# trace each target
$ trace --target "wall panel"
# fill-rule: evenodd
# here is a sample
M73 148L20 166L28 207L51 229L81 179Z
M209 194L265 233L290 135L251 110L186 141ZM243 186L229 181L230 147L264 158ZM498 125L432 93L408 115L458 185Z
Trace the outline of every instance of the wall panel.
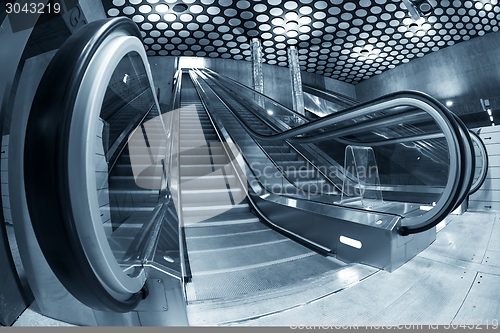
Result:
M488 118L481 107L479 99L498 99L500 95L497 87L500 83L500 59L498 55L500 51L500 32L495 32L454 45L401 65L361 82L355 86L356 94L359 100L366 101L392 92L409 89L422 91L442 101L452 100L454 104L449 109L459 115L475 113L487 120ZM470 127L485 126L477 124Z
M488 154L489 166L487 176L485 182L478 191L469 197L469 210L474 211L491 211L500 212L500 126L479 128L479 136L484 143Z

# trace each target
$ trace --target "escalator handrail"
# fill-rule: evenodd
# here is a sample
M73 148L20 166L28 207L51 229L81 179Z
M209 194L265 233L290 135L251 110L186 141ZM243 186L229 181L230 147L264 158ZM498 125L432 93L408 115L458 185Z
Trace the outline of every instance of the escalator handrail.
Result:
M218 122L209 111L210 106L204 98L199 94L207 94L199 84L195 84L195 87L206 114L211 123L220 142L228 143L230 144L223 144L222 146L227 156L230 156L229 162L234 170L239 183L241 184L243 188L248 188L249 194L247 197L248 201L259 217L270 226L285 233L292 238L305 243L322 253L331 253L331 249L315 242L308 238L293 232L275 223L263 213L253 197L255 195L262 190L266 191L263 186L257 178L255 182L250 181L251 185L248 186L248 178L242 175L246 173L244 171L247 167L249 172L252 172L246 157L242 155L231 135L225 130L224 131L219 128ZM272 158L263 150L264 154L272 161ZM233 151L230 147L235 147L237 152ZM393 217L393 214L384 213L388 216ZM191 78L194 84L196 79ZM225 105L225 103L219 99L219 101ZM237 158L237 156L241 156L242 158ZM255 187L258 183L260 186ZM355 207L353 210L357 210Z
M472 140L477 143L483 157L483 168L481 171L481 175L476 182L471 181L472 183L469 190L468 195L475 193L483 184L487 174L488 162L488 156L484 144L477 134L472 131L468 130L458 116L453 113L453 115L462 128L462 129L467 131ZM375 142L368 143L368 145L373 146L384 145L390 143L403 142L407 138L414 140L419 140L431 138L439 138L443 136L437 133L429 135L428 133L422 135L416 134L413 136L409 136L402 138L392 139ZM327 97L326 100L334 102L336 96L312 87L307 86L307 89L314 92L313 94L317 93L323 96L314 95L322 98ZM337 139L346 144L350 144L350 141L345 139ZM356 100L352 100L352 104L356 105L360 103ZM469 139L466 140L470 143Z
M131 132L131 130L136 128L140 124L142 123L154 108L154 103L152 103L147 112L142 116L135 121L128 124L119 135L115 141L111 144L110 148L106 154L107 159L110 167L109 168L110 172L113 169L117 162L119 157L127 145L124 144L128 141L128 136Z
M460 194L457 198L455 208L460 205L467 195L464 189L469 189L473 180L472 175L474 162L470 158L466 158L463 156L471 156L470 152L472 148L472 144L470 138L466 134L468 131L466 127L456 115L448 111L448 112L457 123L462 141L467 142L463 147L469 152L461 155L461 165L465 166L466 170L470 171L471 175L460 175L458 181ZM355 124L331 131L326 131L322 134L318 134L307 138L292 138L287 141L294 143L308 143L333 138L346 144L353 144L350 141L344 138L339 137L355 130L366 127L366 122L359 124ZM414 135L395 139L376 142L361 142L361 143L369 146L372 144L387 144L395 142L405 142L410 140L430 138L428 134L424 135ZM403 109L397 111L395 115L387 115L382 119L395 117L399 118L409 112L419 116L426 113ZM436 135L435 133L431 135L432 138L443 137L444 134ZM378 121L380 119L369 121L369 123ZM447 111L445 107L441 105L442 109ZM439 102L435 101L437 106ZM421 229L415 228L416 231ZM416 92L424 95L424 93ZM361 104L357 104L354 108ZM337 115L341 112L333 114ZM319 120L313 121L318 122ZM359 144L360 142L355 142Z
M330 102L337 103L339 102L344 104L346 108L356 104L359 104L359 102L352 98L342 94L338 93L334 94L328 91L326 91L310 86L306 84L302 84L303 90L303 91L322 98ZM318 96L317 94L321 94L323 96ZM323 98L326 97L328 98Z
M276 168L276 172L280 172L283 178L287 180L290 185L297 187L294 181L290 180L289 176L284 172L282 170L278 162L274 159L271 156L262 146L259 142L255 141L253 143L258 147L263 154L272 164ZM289 145L300 157L317 172L323 177L335 188L340 191L341 190L323 171L316 167L316 165L293 146ZM193 82L198 82L195 86L197 90L199 95L204 94L206 95L207 93L198 81L198 80L192 77ZM227 103L222 100L220 96L214 93L216 97L219 101L225 107L229 110L231 109ZM207 104L204 100L204 98L201 98L206 110L210 110ZM249 164L246 157L242 155L243 159ZM209 118L213 118L208 111L207 111ZM231 113L234 116L233 110ZM197 70L196 72L198 75L199 73ZM210 86L209 89L213 89ZM260 180L257 181L260 182Z
M184 227L183 229L184 221L182 207L182 199L180 186L181 186L180 176L181 172L180 166L180 153L181 149L180 144L180 119L179 115L181 108L181 99L182 77L183 72L180 68L175 75L175 84L173 88L173 99L172 104L174 112L176 112L175 124L172 125L178 129L176 134L178 139L176 148L178 161L177 160L176 174L180 179L176 179L177 183L177 195L176 202L178 221L179 254L181 265L181 276L183 282L189 282L192 278L187 251L185 240ZM186 298L186 292L183 288L184 296Z
M474 149L471 136L469 130L464 123L456 114L452 113L456 121L459 125L462 139L466 143L465 147L466 153L462 157L462 165L464 165L464 178L461 183L462 187L460 194L455 205L454 210L460 206L470 193L471 186L473 185L475 166Z
M247 90L263 99L270 101L271 103L289 113L295 117L297 117L303 121L308 122L309 120L303 115L294 110L290 109L279 102L268 96L262 93L252 89L237 81L231 78L222 75L212 70L207 68L200 69L200 71L223 80L228 81L232 84L245 90Z
M316 142L321 139L327 138L333 136L335 140L346 145L357 145L361 142L338 137L341 135L348 135L353 133L367 131L370 127L375 128L381 123L385 126L389 123L398 123L407 117L411 117L416 119L421 118L427 113L421 111L417 111L410 107L398 107L398 110L393 112L393 114L387 115L359 123L351 124L329 132L325 129L323 130L324 134L309 138L311 142ZM387 144L405 142L417 140L424 140L430 138L444 137L442 133L436 134L413 134L410 136L401 137L396 139L384 139L383 141L371 142L362 141L362 144L366 146L386 145ZM214 84L221 88L220 89L234 98L238 97L245 99L244 95L240 96L237 91L233 91L233 85L226 85L220 82L226 80L232 80L221 75L216 75L220 80L215 80L211 74L207 74L207 70L202 70L196 69L195 71L201 75L205 80L209 79ZM285 142L300 155L329 182L337 188L337 185L333 182L329 176L316 167L316 163L313 163L298 150L292 143L294 139ZM328 157L323 155L321 150L315 152L325 159L324 162L328 163L331 167L338 168L342 168ZM257 112L250 108L246 108L251 112L259 119L268 124L268 122ZM247 90L251 89L239 83L240 88ZM290 125L282 124L282 128L290 129ZM279 131L272 125L267 125L275 131ZM302 139L301 144L307 144L306 140ZM277 164L268 156L275 166ZM260 147L260 143L254 142ZM346 175L342 177L351 178ZM265 151L261 148L265 154L268 155ZM287 178L286 173L283 177Z
M333 187L339 191L343 190L327 175L299 150L288 142L285 143L294 151L323 178L330 183ZM262 146L258 141L253 142L259 147L262 152L273 165L279 170L282 168L280 166L270 155ZM264 119L258 115L255 114L256 117L262 121L271 129L275 130L275 126L271 125ZM292 185L296 186L295 182L290 180L289 176L285 172L281 172L283 177L289 181ZM221 99L220 95L216 94L222 104L229 109L232 109L226 102ZM200 72L199 70L196 70L197 76L200 77L206 77L204 72ZM212 87L209 88L213 91ZM252 110L249 111L253 112Z
M70 160L69 142L72 119L75 112L74 106L78 98L81 83L93 58L108 39L118 36L130 36L142 40L139 29L134 22L126 18L97 20L84 26L68 39L58 51L47 68L35 96L28 121L25 141L24 164L27 203L36 237L44 256L52 270L67 290L81 302L92 308L105 311L124 312L132 311L147 294L147 290L144 286L137 292L126 292L118 299L115 293L104 286L101 279L96 273L88 259L75 224L76 217L72 205L70 183L76 178L69 166Z
M338 112L313 121L309 121L300 115L298 116L308 121L308 122L291 129L285 130L281 133L265 135L259 133L253 130L251 126L240 116L236 113L237 120L245 126L253 136L261 140L267 141L282 140L286 140L290 139L291 141L305 143L311 141L315 141L323 135L330 135L321 133L308 136L300 136L304 133L315 131L333 124L339 122L373 112L372 110L361 112L358 111L389 100L406 96L423 100L430 99L432 103L440 103L428 95L417 91L408 90L389 94L370 101L358 104ZM249 88L241 84L238 85L242 86L247 89Z
M393 122L399 122L404 117L410 116L414 118L422 117L426 113L421 111L416 111L410 107L406 107L385 116L355 124L350 124L334 131L328 131L324 130L324 134L318 134L314 136L310 136L310 141L312 142L333 137L338 141L347 145L351 144L357 146L360 142L351 140L344 138L340 139L340 136L345 136L353 133L365 131L367 127L375 127L378 123L386 125L388 121ZM242 84L209 69L202 69L201 73L210 77L216 85L221 85L219 81L230 81L231 86L221 86L222 89L229 90L231 94L240 95L231 88L237 86L244 90L248 90L254 93L253 90ZM385 139L381 141L371 142L362 142L366 146L376 146L398 142L405 142L421 140L426 138L430 133L423 134L414 134L409 136L399 137L395 139ZM268 99L273 103L279 106L305 122L310 123L318 120L318 119L311 121L307 119L295 111L289 109L270 98L260 93L256 92L261 98ZM266 119L252 109L248 108L257 117L267 124L269 123ZM307 143L307 139L301 138L299 143ZM360 104L361 103L352 101L351 106ZM437 134L433 134L433 139L440 136ZM215 75L219 80L212 79ZM269 126L275 130L277 129L274 126ZM287 130L291 127L284 125L288 128L284 129ZM288 142L295 142L293 139ZM310 88L313 89L320 91L315 88Z
M471 130L469 133L471 135L471 139L477 144L480 150L483 157L483 163L480 176L477 179L472 185L468 195L470 195L478 191L484 183L487 177L487 175L489 164L488 156L485 144L478 134Z

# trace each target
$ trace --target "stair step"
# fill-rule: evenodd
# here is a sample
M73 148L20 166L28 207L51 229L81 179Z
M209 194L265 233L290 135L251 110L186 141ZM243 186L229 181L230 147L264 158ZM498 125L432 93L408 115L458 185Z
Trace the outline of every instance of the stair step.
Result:
M182 189L182 204L198 204L202 202L205 204L209 204L209 203L218 205L225 204L230 204L242 202L246 198L246 194L240 188L237 187L233 188L227 189L222 188L216 189L205 189L201 188L197 190L188 190Z
M156 206L156 204L152 206L130 207L132 206L116 207L110 207L110 211L113 212L152 212Z
M237 213L243 213L249 211L249 205L245 203L241 204L233 205L202 205L198 204L194 205L187 204L182 207L184 218L184 222L186 222L186 218L191 217L199 222L203 221L226 212Z
M198 217L194 217L184 216L184 227L194 228L231 226L234 226L246 224L252 224L259 223L259 229L262 225L260 221L254 214L248 213L237 213L231 212L224 215L223 214L210 218L203 220L205 221L200 222ZM218 233L222 231L217 230L212 230L212 233ZM204 232L203 235L211 234L210 233Z
M180 160L181 160L181 164L200 164L211 163L222 164L220 163L226 164L230 161L229 160L226 155L214 155L204 154L196 155L192 154L194 155L181 155Z
M232 188L238 186L238 181L235 175L230 174L225 176L223 175L212 175L208 174L200 177L196 176L181 176L181 190L196 190L202 188L209 189L207 188L220 189L227 189L227 184Z
M180 172L181 172L181 176L201 176L209 174L219 169L223 168L228 164L200 164L196 165L181 165Z
M209 146L205 144L206 145L200 146L183 146L182 149L181 153L181 157L185 156L200 155L208 155L209 153ZM214 155L225 155L225 152L223 147L219 145L214 145L210 144L210 153Z

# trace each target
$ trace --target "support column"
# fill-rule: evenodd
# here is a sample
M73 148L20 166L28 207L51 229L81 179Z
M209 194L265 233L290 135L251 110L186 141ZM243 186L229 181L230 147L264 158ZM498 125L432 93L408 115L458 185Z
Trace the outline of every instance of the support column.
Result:
M251 53L252 59L253 81L253 86L254 90L259 91L257 92L263 93L263 82L262 59L262 49L260 39L254 37L251 41Z
M288 61L290 70L290 74L292 87L293 110L300 114L305 115L303 94L301 77L299 61L297 48L294 46L289 46L288 51Z
M259 93L263 94L264 90L263 73L262 66L262 51L261 42L259 38L252 38L251 43L252 70L253 80L253 89ZM257 102L259 106L264 107L264 103L263 99L257 96Z

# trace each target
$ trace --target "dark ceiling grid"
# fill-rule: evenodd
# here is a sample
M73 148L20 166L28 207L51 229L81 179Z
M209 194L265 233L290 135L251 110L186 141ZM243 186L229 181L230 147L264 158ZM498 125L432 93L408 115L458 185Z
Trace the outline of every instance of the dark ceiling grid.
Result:
M354 84L403 63L465 40L499 30L500 10L498 0L464 1L440 1L430 0L434 6L433 13L415 25L401 0L395 0L247 0L102 0L108 17L127 16L136 22L141 30L148 55L216 57L250 61L250 38L257 37L261 38L265 64L287 66L287 46L294 45L298 48L300 64L303 70Z

